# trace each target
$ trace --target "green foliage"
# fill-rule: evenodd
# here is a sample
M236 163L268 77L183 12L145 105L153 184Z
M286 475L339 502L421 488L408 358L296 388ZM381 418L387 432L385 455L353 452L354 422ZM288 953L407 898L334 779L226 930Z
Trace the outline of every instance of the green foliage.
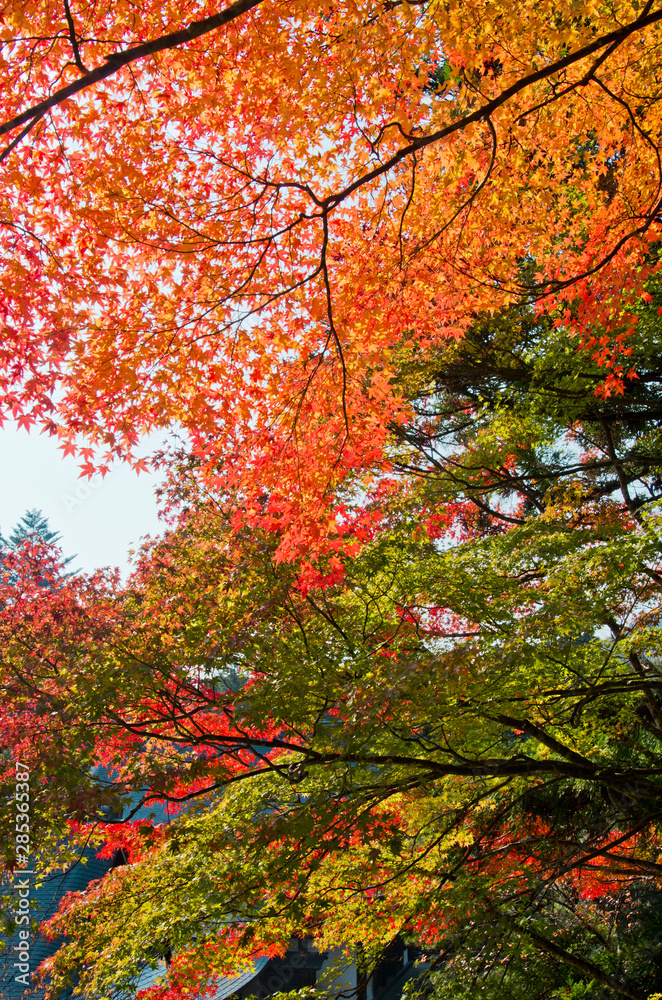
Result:
M3 549L15 551L26 543L53 549L57 548L61 539L60 533L51 530L47 519L40 510L34 509L26 511L14 527L6 541L0 533L0 560L1 562ZM62 559L62 566L67 567L75 557L71 556Z
M641 305L638 325L622 335L627 346L626 390L621 394L604 390L604 369L595 343L580 350L564 328L524 305L479 321L461 341L434 355L404 357L398 377L404 391L412 400L414 421L394 431L402 443L394 458L412 487L411 472L416 472L419 496L431 507L454 500L470 500L480 512L504 526L533 513L559 507L566 496L570 511L580 496L595 503L621 493L619 499L632 512L660 497L662 370L659 363L662 293L655 285L650 303Z
M43 867L66 863L72 853L62 834L126 852L131 862L68 903L51 927L67 939L49 970L57 988L78 977L87 1000L132 993L141 969L172 951L171 982L194 990L220 973L243 967L256 954L280 954L292 934L313 935L321 948L361 942L369 969L398 933L438 956L429 975L412 990L445 998L641 997L660 986L659 899L662 803L662 640L659 603L662 557L658 433L661 374L652 347L658 316L651 306L632 338L633 362L642 374L621 397L596 396L600 367L587 353L570 352L560 332L525 308L487 319L431 362L403 357L399 379L412 400L412 423L393 434L394 476L385 482L379 517L340 579L304 586L296 568L277 561L274 535L231 531L221 497L197 496L183 474L177 486L190 507L177 529L147 549L125 589L112 581L71 579L56 597L35 591L23 619L7 613L0 626L6 701L41 742L31 764L43 788L32 819ZM377 514L348 499L348 516ZM167 823L155 815L166 804Z
M25 540L37 537L47 545L56 545L60 539L60 534L50 530L47 518L37 509L27 510L13 529L8 540L8 544L15 549Z

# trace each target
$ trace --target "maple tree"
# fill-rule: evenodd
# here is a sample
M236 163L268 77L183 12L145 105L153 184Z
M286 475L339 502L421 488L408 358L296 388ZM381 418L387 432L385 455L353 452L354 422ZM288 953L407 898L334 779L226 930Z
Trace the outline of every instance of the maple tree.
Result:
M12 0L3 6L0 37L3 80L2 224L3 412L61 434L69 449L80 448L87 472L131 451L141 433L175 423L186 430L212 486L238 496L236 516L280 531L279 559L344 551L354 543L334 495L340 483L384 463L388 424L407 418L406 402L393 378L402 343L424 350L463 335L476 313L529 297L583 341L600 325L604 392L619 392L629 374L628 340L638 296L656 268L661 191L657 68L661 10L656 2L502 4L498 2L281 2L240 0L221 11L207 2L76 4Z
M154 1000L177 1000L258 954L279 954L292 934L312 934L320 945L360 941L370 963L398 932L444 953L429 987L448 996L485 960L484 988L497 998L529 976L548 989L571 989L569 975L635 1000L656 987L636 945L611 953L615 910L635 920L660 887L660 495L659 238L661 187L658 63L662 10L657 3L354 2L237 2L220 11L205 3L13 3L3 6L0 29L3 99L0 212L3 413L60 434L68 451L80 447L86 472L128 455L145 431L178 425L187 435L182 455L167 455L173 530L145 551L126 586L110 573L67 578L61 558L34 540L3 556L0 602L3 790L11 796L14 759L28 764L37 789L31 820L39 870L45 874L77 861L85 845L130 861L67 902L48 926L66 940L45 968L54 990L71 981L90 1000L133 990L141 968L171 954L167 984L152 991ZM11 817L2 813L3 852L12 867ZM166 804L167 823L148 814Z
M38 784L31 826L43 872L74 862L87 842L110 858L122 849L129 862L68 900L49 928L67 939L47 968L56 989L73 975L86 998L132 991L141 968L171 954L168 985L153 988L150 998L177 998L260 954L279 954L293 934L311 934L322 947L360 940L371 963L398 932L445 955L430 977L440 996L471 994L473 975L496 997L527 980L565 989L571 976L637 1000L655 986L645 942L610 950L618 920L642 921L647 899L659 893L661 689L659 650L659 432L662 371L655 351L659 289L652 284L630 341L639 377L622 396L597 397L601 367L568 348L561 331L524 308L479 320L460 343L435 358L404 352L397 378L417 415L411 426L394 426L390 447L393 472L375 509L359 497L364 525L373 514L373 531L336 581L303 582L299 566L277 561L278 538L255 527L233 530L234 503L201 487L194 457L183 455L169 487L183 511L173 531L147 548L126 587L109 577L66 577L54 562L50 589L35 585L29 560L17 588L18 553L1 602L3 743L28 764ZM166 803L169 817L148 816ZM11 865L11 840L2 839Z

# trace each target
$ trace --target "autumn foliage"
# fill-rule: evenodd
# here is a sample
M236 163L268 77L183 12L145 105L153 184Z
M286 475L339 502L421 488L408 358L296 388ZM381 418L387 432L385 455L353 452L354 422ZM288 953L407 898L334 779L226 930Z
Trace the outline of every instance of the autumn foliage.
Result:
M179 442L161 453L168 531L143 549L126 584L110 571L72 576L55 549L34 539L2 556L0 590L1 777L8 797L16 758L29 767L36 785L32 828L40 872L59 872L89 848L116 865L104 878L67 897L43 930L64 943L41 970L55 992L71 983L88 1000L134 994L141 970L168 957L168 976L145 1000L176 1000L212 989L215 978L285 949L291 935L314 937L321 949L360 942L370 968L397 934L436 955L422 989L439 998L560 997L576 987L640 999L662 983L662 958L645 935L660 889L660 745L662 730L659 615L662 382L660 363L662 173L658 79L662 7L657 3L540 2L239 0L222 11L206 3L63 2L6 3L0 16L4 148L0 152L0 397L3 417L56 434L89 474L119 457L142 467L135 448L152 430L177 429ZM5 866L15 867L10 813L2 814Z
M279 559L343 551L352 539L334 491L347 477L385 466L387 427L406 420L407 406L394 376L400 350L423 351L463 335L475 314L529 297L601 358L604 393L621 391L630 371L628 339L645 279L655 270L661 196L656 97L647 91L657 69L660 12L654 4L529 3L370 3L238 2L222 12L201 2L174 5L11 3L2 10L5 151L2 165L3 391L5 410L27 426L41 423L80 451L87 471L131 452L143 432L175 423L184 428L212 486L238 492L237 519L280 531Z

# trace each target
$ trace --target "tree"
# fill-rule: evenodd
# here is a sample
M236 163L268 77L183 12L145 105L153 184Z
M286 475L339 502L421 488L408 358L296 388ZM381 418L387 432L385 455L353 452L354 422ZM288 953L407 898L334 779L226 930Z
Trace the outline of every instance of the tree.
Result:
M47 519L40 510L33 509L27 511L13 529L8 540L9 545L15 549L25 540L37 537L48 545L55 545L60 539L60 534L51 530Z
M514 532L454 563L430 550L410 567L402 535L378 547L343 587L304 597L277 591L278 575L261 581L244 565L232 570L242 583L238 596L205 560L190 587L208 585L209 605L171 599L172 565L143 599L144 610L119 632L103 620L85 628L71 653L71 626L33 648L30 684L45 702L39 714L41 759L28 758L37 778L40 768L54 776L37 804L45 826L75 820L113 851L124 846L133 863L80 899L54 924L69 937L59 962L72 969L95 960L81 985L87 996L103 995L111 979L127 987L140 964L172 950L174 970L226 968L235 957L283 946L293 931L316 930L323 942L362 939L367 948L383 946L401 927L434 944L480 888L490 906L515 918L543 883L585 878L606 892L613 883L656 879L658 795L655 700L660 683L653 663L632 664L619 653L637 640L572 642L579 614L585 630L590 625L584 587L592 573L606 603L623 601L624 571L609 586L603 577L625 560L630 572L641 559L641 542L603 541L601 559L589 557L596 535L587 532L576 549L554 527L513 554ZM444 652L413 618L422 615L421 577L483 632ZM146 823L109 824L101 805L126 801L137 787L151 800L193 804L165 828ZM530 612L519 626L512 619L512 601L522 608L521 563L530 561L532 544L549 562L546 615ZM251 664L251 685L231 694L222 684L225 665ZM458 609L474 560L479 560L483 595L469 591ZM23 628L6 658L25 667ZM115 773L113 782L85 772L99 758ZM604 604L593 608L593 628L601 621ZM418 587L410 597L405 583L412 572ZM34 815L35 839L47 841ZM224 601L211 598L227 587Z
M647 301L638 308L629 349L635 362L624 394L603 393L600 358L575 351L563 330L528 306L511 307L506 314L480 318L458 344L435 353L403 350L397 378L413 404L410 422L391 426L400 448L390 453L395 469L407 490L413 489L421 510L437 511L451 499L495 529L526 522L526 516L535 511L542 514L565 496L571 512L573 493L597 503L610 499L635 518L648 506L655 506L660 496L659 432L661 415L659 350L662 298L657 281L646 292Z
M60 572L64 573L75 557L71 556L62 558L58 548L61 535L51 530L46 517L37 509L27 510L5 541L0 533L0 569L9 574L9 579L13 584L17 582L15 570L17 564L24 564L27 559L32 564L31 577L38 572L38 564L43 563L45 572L44 580L52 581L51 574L54 566L59 566ZM17 559L16 554L22 550L22 558Z
M640 379L620 397L595 397L600 369L566 348L559 330L511 310L498 322L482 318L453 351L430 360L400 355L399 385L421 412L414 427L393 433L391 482L382 481L379 510L360 499L362 524L373 516L372 531L339 578L302 581L300 567L277 561L279 537L232 526L233 502L203 491L186 458L172 487L186 508L173 532L147 550L126 589L109 580L73 578L51 599L38 587L5 604L2 632L3 705L16 726L10 736L41 784L31 823L46 866L72 862L88 840L108 855L122 847L131 862L69 902L50 926L68 940L48 968L58 986L79 975L79 989L91 1000L117 990L130 993L140 967L171 952L168 995L176 997L257 954L282 951L292 933L312 933L320 944L361 941L370 963L398 932L445 956L431 975L441 996L468 990L480 964L486 995L502 998L511 990L564 989L575 979L636 1000L661 985L653 976L659 955L644 932L638 941L624 925L645 926L647 906L659 899L661 691L659 614L660 556L655 413L660 381L653 349L658 310L654 293L630 340ZM172 811L167 825L144 818L161 801ZM550 395L539 391L551 366L561 375Z
M31 824L42 872L76 862L86 843L131 861L67 904L50 925L67 940L47 969L56 987L71 980L89 1000L131 991L140 967L170 953L169 995L204 987L219 971L282 947L292 932L313 934L320 943L359 940L369 962L400 931L453 959L434 973L440 994L487 957L486 987L496 998L534 970L545 990L571 989L570 976L637 1000L653 987L637 946L610 953L613 908L640 922L659 882L660 737L658 288L660 195L658 56L661 11L655 3L390 3L239 2L220 12L202 3L64 7L48 2L7 5L2 26L6 148L2 156L3 390L7 413L60 434L70 450L86 435L85 470L131 450L141 432L177 422L190 438L167 489L183 510L169 535L145 551L132 579L64 577L55 556L46 567L18 551L0 586L3 790L10 802L16 757L29 764L36 790ZM14 865L12 810L2 815L6 864ZM169 804L168 825L143 817L159 801Z
M476 2L416 3L367 0L341 4L239 0L222 11L199 0L180 5L99 3L87 8L45 0L27 6L14 0L5 9L2 31L5 116L2 191L5 351L3 382L7 411L27 425L40 421L73 448L90 438L82 453L86 471L107 464L102 452L126 455L145 430L177 424L187 431L211 486L237 495L236 517L280 526L279 559L343 551L352 545L333 494L343 480L383 462L388 425L409 415L392 377L402 342L436 350L471 327L474 314L528 298L582 340L600 325L605 392L622 389L632 317L648 276L656 271L660 207L659 106L655 78L662 11L654 0L603 4Z

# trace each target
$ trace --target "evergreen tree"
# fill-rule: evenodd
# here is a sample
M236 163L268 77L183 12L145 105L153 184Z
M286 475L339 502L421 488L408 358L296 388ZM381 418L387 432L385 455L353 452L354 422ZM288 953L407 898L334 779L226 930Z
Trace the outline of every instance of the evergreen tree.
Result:
M26 539L38 537L48 545L57 545L61 538L60 533L51 530L47 519L39 509L27 510L13 528L8 541L10 546L15 549Z
M61 536L59 532L51 530L48 520L41 510L34 508L25 512L21 518L14 526L8 538L4 538L0 531L0 566L3 561L3 550L17 551L24 542L40 542L51 548L59 547ZM69 556L62 559L62 566L67 568L76 556Z

